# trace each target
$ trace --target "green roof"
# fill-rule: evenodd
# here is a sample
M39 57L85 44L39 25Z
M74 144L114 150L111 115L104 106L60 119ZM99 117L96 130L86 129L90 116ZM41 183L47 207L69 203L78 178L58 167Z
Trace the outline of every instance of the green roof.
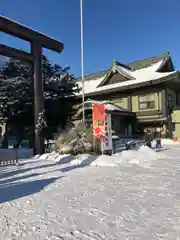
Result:
M162 54L158 56L155 56L148 58L140 60L139 60L125 64L122 65L127 66L128 69L129 67L133 70L138 70L144 68L145 68L154 64L162 60L164 61L171 57L169 52ZM99 78L104 76L109 70L109 69L106 70L90 74L85 76L84 80L89 80ZM78 77L77 80L81 80L81 77Z
M102 77L108 72L108 70L104 70L104 71L97 72L95 73L89 74L84 77L85 80L90 80ZM81 77L77 77L79 78L76 78L76 80L81 80Z
M152 65L157 63L158 62L162 60L164 61L168 59L170 56L170 54L168 53L164 53L166 54L162 54L158 56L154 56L146 59L140 60L130 63L126 64L133 70L137 70L148 67Z

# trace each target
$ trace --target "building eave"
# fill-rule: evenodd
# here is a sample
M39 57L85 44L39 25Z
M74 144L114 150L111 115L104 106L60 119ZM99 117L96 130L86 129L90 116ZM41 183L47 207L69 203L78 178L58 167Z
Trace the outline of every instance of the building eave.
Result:
M134 116L135 118L136 114L136 113L128 111L118 110L107 110L107 112L111 113L113 116L113 114L116 115L131 116Z
M160 78L147 81L131 84L132 85L120 86L115 88L114 89L112 85L112 87L108 89L96 89L96 91L90 92L85 94L85 98L86 97L96 96L100 94L105 94L125 91L126 90L130 90L138 88L149 87L147 86L152 86L165 82L175 80L178 78L180 79L179 76L179 72L175 72L167 76L165 76ZM77 95L77 97L81 97L81 93L80 95Z
M118 106L111 102L107 101L101 101L91 100L87 100L86 102L85 100L84 107L85 111L89 111L88 110L92 111L93 107L93 104L105 104L106 106L106 112L109 113L116 115L127 116L134 116L135 118L136 114L135 113L130 111L127 109L122 108ZM76 109L76 114L73 116L76 118L82 114L82 103L78 105ZM85 105L88 104L87 106Z
M138 118L137 123L154 123L161 122L165 122L169 119L167 118L160 118L162 117L158 118L146 119L139 119Z

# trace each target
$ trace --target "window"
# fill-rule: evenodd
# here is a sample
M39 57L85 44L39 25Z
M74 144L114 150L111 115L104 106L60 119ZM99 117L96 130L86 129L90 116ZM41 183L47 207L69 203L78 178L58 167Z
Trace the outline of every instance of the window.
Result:
M167 104L169 109L171 109L173 106L173 98L171 94L168 94Z
M139 96L139 108L140 110L147 109L154 109L155 107L155 101L154 94L149 94L145 95Z

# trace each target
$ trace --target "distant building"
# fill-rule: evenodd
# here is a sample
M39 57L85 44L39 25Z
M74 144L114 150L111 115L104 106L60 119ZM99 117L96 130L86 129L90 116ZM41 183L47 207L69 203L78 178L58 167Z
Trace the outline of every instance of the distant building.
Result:
M122 64L116 61L113 61L111 67L107 70L86 76L85 79L85 100L92 99L90 100L106 101L136 114L137 120L137 129L142 132L147 128L154 132L162 131L165 136L172 137L173 134L180 138L180 111L178 110L180 107L180 75L178 71L175 71L170 53L168 53L127 64ZM80 77L77 81L80 87L83 85ZM77 103L81 101L81 92L77 97Z

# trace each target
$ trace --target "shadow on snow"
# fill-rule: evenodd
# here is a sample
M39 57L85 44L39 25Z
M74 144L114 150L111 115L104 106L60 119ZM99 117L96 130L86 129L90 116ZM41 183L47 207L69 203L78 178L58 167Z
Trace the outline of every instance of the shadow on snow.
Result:
M32 181L17 183L12 184L12 183L3 185L5 184L0 185L0 204L10 201L15 200L22 197L28 196L32 194L37 193L43 190L46 186L55 182L55 181L60 178L49 178L50 179L45 179ZM59 177L61 178L63 177Z
M160 152L165 151L170 149L168 148L160 148L155 150L156 152Z
M93 155L89 155L86 159L82 161L82 163L75 165L68 166L61 169L62 172L69 172L69 171L85 167L89 166L90 164L96 160L97 160L98 156Z
M43 169L48 167L52 167L56 165L55 163L50 163L52 164L45 164L31 167L27 167L26 169L25 165L27 164L21 164L17 166L5 166L3 170L2 170L0 175L0 179L5 178L11 177L15 175L22 174L26 173L26 172L34 170Z

